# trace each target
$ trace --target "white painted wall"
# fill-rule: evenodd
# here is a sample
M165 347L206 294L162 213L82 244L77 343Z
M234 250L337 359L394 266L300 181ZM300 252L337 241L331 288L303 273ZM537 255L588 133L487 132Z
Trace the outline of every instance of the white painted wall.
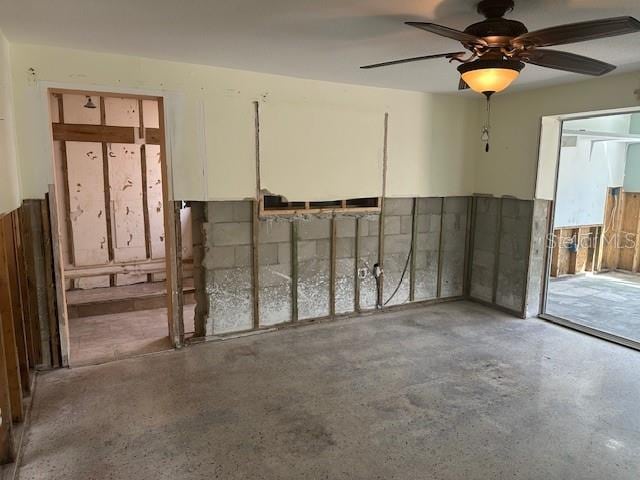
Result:
M608 187L621 187L624 181L626 158L626 145L622 143L610 142L592 142L589 138L579 137L575 147L562 147L560 153L560 162L558 174L558 185L556 207L554 222L555 228L602 224L604 219L604 212Z
M550 142L540 150L543 169L538 175L539 138L542 117L575 113L634 107L638 108L640 101L635 92L640 86L637 72L586 80L576 83L496 95L492 101L492 128L491 151L487 154L480 152L477 157L475 192L499 195L510 195L525 199L537 198L552 199L558 148ZM559 132L550 121L545 130L555 135Z
M212 67L41 46L11 45L19 158L24 198L41 198L52 178L49 146L50 135L47 124L46 87L51 86L94 89L104 91L162 94L166 99L168 147L172 160L174 198L188 200L254 198L255 191L254 101L258 101L263 115L261 121L262 187L291 199L322 200L378 195L381 191L382 125L384 113L389 112L388 164L387 195L392 196L470 195L474 189L474 152L481 148L477 132L481 102L478 98L453 95L437 95L315 81ZM36 73L31 77L28 72L31 67ZM305 155L305 147L314 150Z
M11 211L19 207L20 203L19 173L16 161L15 136L10 59L10 45L0 31L0 214Z

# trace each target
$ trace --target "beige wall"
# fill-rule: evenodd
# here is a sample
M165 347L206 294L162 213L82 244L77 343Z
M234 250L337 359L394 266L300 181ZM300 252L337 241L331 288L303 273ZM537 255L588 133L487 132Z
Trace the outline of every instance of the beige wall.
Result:
M476 133L480 103L474 96L438 95L322 82L211 67L39 46L11 45L19 157L24 198L43 196L51 177L46 98L46 87L89 88L105 91L160 94L166 97L169 149L173 165L174 197L178 199L240 199L255 196L254 100L259 102L261 113L261 157L262 187L291 199L317 200L379 195L381 187L384 112L389 112L388 164L388 196L466 195L474 190L474 153L480 146ZM31 78L28 73L29 68L36 70Z
M13 113L9 43L0 31L0 214L14 210L20 205L19 179L15 151L15 137Z
M635 91L640 88L640 75L631 73L587 80L575 83L495 96L492 102L492 133L490 153L480 152L477 157L475 192L498 195L511 195L524 199L535 198L541 117L639 106L640 100ZM540 173L537 198L548 198L553 191L557 153L557 145L547 142L541 153L541 164L546 165L545 171ZM550 119L545 129L553 136L559 135L558 124Z

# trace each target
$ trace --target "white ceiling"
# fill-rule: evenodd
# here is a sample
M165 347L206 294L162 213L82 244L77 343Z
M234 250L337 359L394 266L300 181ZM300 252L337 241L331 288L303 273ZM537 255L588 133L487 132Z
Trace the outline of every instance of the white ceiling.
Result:
M404 21L433 21L460 29L482 18L475 13L475 2L466 0L48 0L0 0L0 28L11 42L43 44L220 66L323 80L432 92L455 91L457 86L457 71L443 59L366 71L358 69L360 65L393 59L460 50L460 43L403 25ZM559 24L612 16L633 15L640 19L640 0L516 0L516 10L507 16L524 22L530 30ZM640 33L568 46L564 50L597 58L618 65L619 71L640 70ZM518 87L575 80L584 77L528 65L518 81Z

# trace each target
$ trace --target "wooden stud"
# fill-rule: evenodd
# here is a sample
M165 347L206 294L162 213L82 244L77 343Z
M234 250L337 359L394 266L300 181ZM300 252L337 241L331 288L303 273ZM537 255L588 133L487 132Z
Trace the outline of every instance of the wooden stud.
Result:
M45 273L45 277L47 296L47 302L51 361L52 367L56 368L60 366L60 350L56 309L56 301L55 282L53 270L53 258L51 238L51 232L49 216L48 194L46 194L46 200L40 203L41 208L42 228L44 255Z
M8 247L4 228L0 228L0 316L2 319L2 323L1 327L5 353L11 410L11 417L14 422L20 422L24 419L23 392L20 371L19 355L17 345L14 318L14 307L11 292L11 283L9 266L8 264L12 254ZM2 216L0 220L4 224L7 216Z
M388 133L389 115L387 111L384 116L383 143L383 160L382 183L382 195L380 199L379 231L378 258L378 263L380 270L382 273L378 279L378 307L382 309L384 302L384 271L383 267L384 261L384 205L386 194L387 165L388 161Z
M52 123L53 141L59 141L98 142L119 143L135 143L135 127L129 127L114 126L98 125L76 124L64 124Z
M59 341L60 341L61 366L65 367L69 366L70 354L69 328L66 299L66 294L64 278L64 268L62 256L59 219L57 213L58 212L56 199L55 186L50 184L49 189L49 210L51 234L51 239L53 258L53 264L58 324Z
M168 294L167 299L169 336L172 344L176 349L184 345L184 332L183 313L180 307L182 302L181 297L184 293L179 290L180 277L178 254L176 247L177 237L175 211L171 204L173 193L170 189L172 184L167 159L166 141L165 134L164 101L163 97L158 97L159 120L160 130L160 157L162 180L165 239L165 256Z
M355 224L355 236L354 243L355 241L354 250L355 263L354 280L354 309L357 314L361 311L360 300L360 281L359 270L360 248L360 224L361 218L357 216Z
M291 289L292 301L292 322L298 322L298 224L297 220L291 221L291 263L292 267L291 271L292 281Z
M182 236L181 213L182 201L175 201L169 206L174 212L175 231L176 273L175 282L177 293L174 297L174 311L178 319L176 326L182 344L184 340L184 276L182 252Z
M255 152L255 164L256 186L255 200L252 203L253 207L252 212L252 229L251 227L252 241L251 247L252 255L252 275L253 297L253 328L257 330L260 326L259 303L259 250L258 246L259 216L262 205L261 198L260 153L260 114L259 101L254 101L254 130Z
M32 324L34 315L31 311L31 305L29 301L27 279L25 267L24 245L22 235L20 213L23 207L21 207L13 213L13 226L16 264L18 279L18 286L23 313L24 325L28 363L29 368L33 368L36 364L34 342L32 336L31 324Z
M465 298L469 298L470 296L472 271L473 269L475 235L476 217L476 198L473 196L469 197L467 223L467 239L466 246L464 278L463 294Z
M442 269L443 259L443 241L444 219L444 210L445 198L441 197L440 221L439 234L438 249L437 272L436 298L441 298Z
M10 390L6 357L2 328L0 328L0 421L0 464L12 463L15 459L15 450L13 438L13 429ZM0 325L6 321L0 312Z
M22 394L27 397L30 393L31 377L29 367L29 362L25 328L25 318L19 284L18 262L17 247L15 243L15 233L13 219L15 212L6 215L2 220L2 227L4 231L4 235L6 262L8 277L8 286L10 292L16 345L18 356L19 372L21 380Z
M138 98L138 102L139 124L139 138L144 140L145 136L144 119L143 104L143 100L140 98Z
M493 283L492 288L492 303L496 305L497 298L498 278L499 274L500 262L500 240L502 229L502 222L503 200L502 196L499 200L498 207L496 222L496 235L494 251L495 255L494 262Z
M109 161L108 142L104 141L104 137L99 137L96 141L101 143L102 149L103 173L104 198L105 206L105 217L107 238L108 256L109 261L114 261L115 255L115 250L113 238L113 216L110 186ZM106 122L106 114L104 97L100 95L100 103L101 124L104 126ZM110 275L109 280L111 286L116 286L115 276ZM133 143L135 140L128 142L113 142L116 143Z
M410 278L410 290L409 301L411 302L415 301L416 277L416 264L417 248L418 226L418 209L419 203L417 197L413 197L412 219L411 242Z
M143 215L145 238L145 242L146 258L149 259L152 257L152 246L150 230L149 205L148 200L148 188L147 167L146 150L145 145L141 145L141 157L142 191Z
M330 269L329 273L330 277L329 294L330 300L329 304L330 308L330 316L335 318L336 308L336 252L336 221L335 216L332 216L330 220Z

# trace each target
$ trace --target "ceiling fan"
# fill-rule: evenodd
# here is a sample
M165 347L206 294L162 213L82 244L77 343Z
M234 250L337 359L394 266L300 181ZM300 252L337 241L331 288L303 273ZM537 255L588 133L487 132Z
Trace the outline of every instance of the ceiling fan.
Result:
M462 51L409 58L368 65L360 68L368 69L437 58L444 58L462 63L457 67L460 74L459 90L470 88L489 97L494 93L504 90L516 79L526 63L559 70L595 76L605 75L615 69L614 65L598 60L566 52L544 48L540 48L616 36L640 31L640 22L629 15L562 25L529 32L523 23L503 17L514 8L514 0L481 0L476 10L486 18L469 26L463 31L432 23L416 22L406 22L407 25L459 41L467 51Z

